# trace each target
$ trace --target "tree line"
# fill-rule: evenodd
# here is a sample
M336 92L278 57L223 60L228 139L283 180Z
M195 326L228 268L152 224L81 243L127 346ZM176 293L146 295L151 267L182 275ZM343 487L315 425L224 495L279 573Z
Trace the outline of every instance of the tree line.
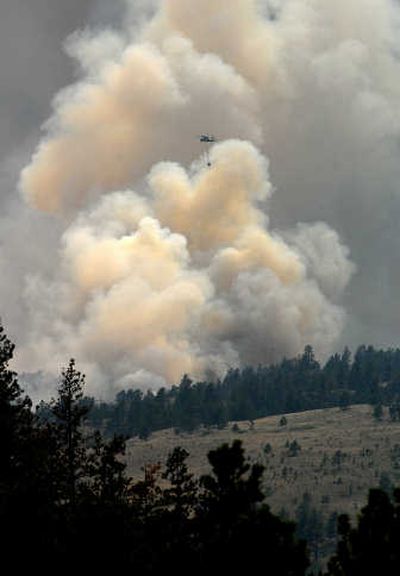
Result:
M338 406L344 408L351 404L368 403L375 405L378 414L382 405L388 405L393 418L400 418L400 349L379 350L371 346L360 346L353 356L347 347L341 354L334 354L322 365L316 360L312 346L306 346L303 353L297 357L283 360L273 365L232 369L228 371L224 378L215 382L204 381L194 382L185 374L178 386L174 386L170 389L162 388L155 392L132 389L119 392L113 402L97 402L92 398L85 400L92 406L89 419L92 426L100 428L107 434L117 433L128 437L135 436L146 438L151 432L172 427L178 432L182 431L191 432L200 426L209 427L224 427L228 422L254 419L271 415Z
M307 542L296 537L295 525L271 513L262 490L263 465L249 461L238 439L208 453L210 472L197 479L188 469L186 451L178 446L171 452L163 469L159 464L145 466L142 480L135 482L127 476L123 457L126 441L120 436L104 439L100 432L90 432L85 424L92 406L83 397L85 379L72 359L62 372L56 397L47 405L47 414L32 411L32 402L22 391L16 373L10 369L14 348L0 324L0 520L2 528L1 547L3 565L18 572L37 568L45 572L61 568L74 571L135 570L141 574L157 574L170 570L177 574L190 572L201 575L206 571L239 573L250 568L270 570L277 576L305 575L309 566ZM392 495L374 488L354 528L345 514L338 517L338 543L336 552L329 561L325 576L356 576L371 573L398 574L400 567L400 490L394 490ZM298 517L304 536L308 538L306 509Z

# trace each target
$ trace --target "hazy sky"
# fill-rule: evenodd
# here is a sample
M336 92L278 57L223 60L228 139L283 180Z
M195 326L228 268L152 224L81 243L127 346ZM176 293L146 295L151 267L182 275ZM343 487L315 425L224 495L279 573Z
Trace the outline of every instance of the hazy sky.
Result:
M53 370L72 353L97 383L99 393L132 383L144 386L175 382L184 370L196 376L211 372L221 374L226 366L261 362L298 352L310 342L322 358L346 344L399 345L399 302L400 128L399 3L391 0L338 0L329 4L314 0L164 0L112 2L89 0L3 0L0 7L0 231L1 315L9 334L17 343L19 368ZM211 167L197 138L203 131L217 134L218 144L209 150Z
M0 9L0 62L1 76L0 141L0 152L3 157L18 149L24 141L33 131L37 131L50 112L50 102L55 92L67 82L71 81L72 67L71 62L64 54L62 48L63 39L74 30L86 23L91 0L76 0L66 3L61 0L3 0Z

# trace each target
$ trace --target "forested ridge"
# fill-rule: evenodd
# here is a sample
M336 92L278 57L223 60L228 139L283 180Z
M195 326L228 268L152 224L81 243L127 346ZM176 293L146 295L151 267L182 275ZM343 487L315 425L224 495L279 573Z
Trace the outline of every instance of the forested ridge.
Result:
M282 519L271 512L262 489L263 466L247 458L240 439L222 445L208 454L209 471L198 478L187 467L188 452L179 446L171 451L164 468L157 464L145 466L142 480L134 481L127 475L124 460L125 438L119 434L107 439L86 425L92 405L84 397L85 378L72 359L62 371L56 397L42 410L34 411L29 397L24 395L15 372L10 369L14 348L0 325L0 521L3 528L1 541L2 563L17 572L30 570L37 565L43 573L57 569L89 572L131 570L141 574L159 574L171 570L174 574L239 573L263 567L277 576L292 576L310 574L308 543L297 536L295 524ZM400 567L400 491L395 489L391 495L380 489L372 489L355 527L346 515L339 515L337 526L338 548L327 564L325 576L355 576L373 573L398 574Z
M371 346L360 346L353 356L347 347L341 354L334 354L322 366L316 359L311 346L306 346L303 354L293 359L284 359L280 362L269 366L247 367L229 370L223 379L215 382L202 381L194 382L186 374L178 385L170 389L162 388L155 392L135 389L118 392L114 402L95 402L94 398L86 400L92 407L89 419L90 424L101 429L107 434L118 433L128 437L133 436L147 437L151 432L172 427L179 431L191 431L201 426L225 426L228 422L261 418L265 416L339 406L344 408L350 404L370 403L376 406L389 405L392 419L400 418L400 349L379 350Z

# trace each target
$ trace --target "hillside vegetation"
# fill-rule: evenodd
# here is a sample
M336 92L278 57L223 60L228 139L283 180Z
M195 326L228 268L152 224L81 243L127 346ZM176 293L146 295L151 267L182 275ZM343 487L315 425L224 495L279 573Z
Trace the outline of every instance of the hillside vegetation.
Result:
M126 459L128 474L138 480L143 477L144 471L162 469L170 453L178 444L189 453L188 466L198 477L206 473L208 466L207 454L222 444L231 442L239 438L242 442L250 461L258 462L264 466L263 487L267 502L275 514L296 521L298 536L307 540L314 573L324 570L337 545L337 522L340 514L346 514L355 522L364 507L371 487L379 487L390 495L394 486L400 486L400 422L396 419L392 419L387 408L378 413L371 406L363 404L340 408L320 409L231 423L223 429L209 429L203 428L191 433L184 432L178 433L172 429L155 432L148 440L133 438L127 441Z
M114 433L145 438L155 431L173 427L178 431L190 432L200 427L223 427L230 421L252 420L272 415L335 407L345 407L351 404L362 404L367 403L375 405L378 411L385 405L389 406L391 420L400 419L400 349L378 350L371 346L360 346L353 356L347 348L341 354L334 354L322 366L316 359L311 346L306 346L303 354L291 359L285 358L276 364L228 370L224 378L216 381L193 381L185 374L179 385L145 393L137 388L120 391L112 403L99 403L92 399L92 409L90 413L90 422L93 427L102 429L108 436Z
M277 513L285 509L291 516L301 503L304 494L309 494L313 505L328 519L330 512L339 511L354 515L364 505L369 488L378 485L389 490L391 485L400 485L400 423L390 419L386 412L380 420L374 418L370 405L355 405L345 409L335 408L314 410L280 416L272 416L252 421L243 421L229 425L223 429L201 429L192 433L175 433L172 429L156 432L147 440L137 438L128 440L126 456L129 474L137 478L143 474L142 470L146 465L165 462L168 454L177 444L189 451L188 465L194 473L201 474L207 469L207 454L211 449L237 438L241 439L246 452L253 461L258 461L265 466L264 480L269 504Z

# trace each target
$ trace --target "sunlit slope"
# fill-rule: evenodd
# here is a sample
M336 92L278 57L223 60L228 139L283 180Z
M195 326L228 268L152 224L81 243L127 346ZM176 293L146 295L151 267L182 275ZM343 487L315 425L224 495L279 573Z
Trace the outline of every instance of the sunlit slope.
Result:
M209 450L225 442L230 442L235 438L241 438L249 456L265 465L265 484L270 505L277 512L283 507L289 512L293 512L300 502L304 493L309 491L315 506L327 514L333 510L344 511L354 515L365 503L368 489L390 479L395 484L400 484L400 423L390 421L387 415L379 423L373 418L371 406L357 405L345 410L335 408L310 411L286 415L287 425L281 425L281 416L271 416L251 422L245 421L237 424L239 430L231 424L222 430L201 430L191 434L183 433L177 434L171 429L155 433L147 440L132 439L128 441L127 452L128 471L136 478L143 475L142 469L145 464L164 462L170 450L178 444L190 453L189 464L194 474L200 474L207 470L207 454Z

